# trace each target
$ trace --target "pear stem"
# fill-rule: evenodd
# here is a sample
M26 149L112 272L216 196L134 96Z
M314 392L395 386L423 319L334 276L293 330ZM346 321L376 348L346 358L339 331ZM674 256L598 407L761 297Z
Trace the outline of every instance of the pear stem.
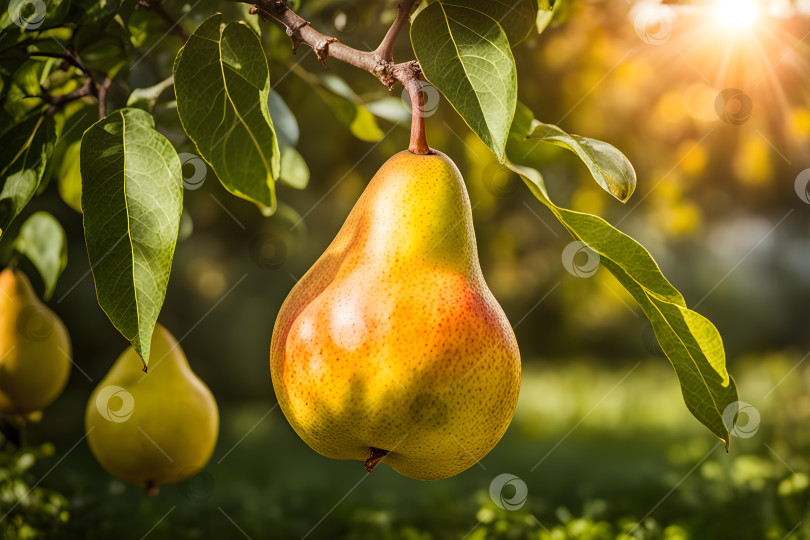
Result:
M372 447L371 446L371 451L370 456L365 462L365 468L368 473L373 472L374 468L388 455L388 451Z
M427 141L426 135L425 116L425 96L422 84L418 77L415 77L406 81L405 86L410 95L412 110L412 119L409 150L415 154L426 155L432 153ZM416 65L414 69L420 69Z
M151 481L147 481L145 488L146 493L150 496L154 496L158 494L159 492L160 487L158 483Z

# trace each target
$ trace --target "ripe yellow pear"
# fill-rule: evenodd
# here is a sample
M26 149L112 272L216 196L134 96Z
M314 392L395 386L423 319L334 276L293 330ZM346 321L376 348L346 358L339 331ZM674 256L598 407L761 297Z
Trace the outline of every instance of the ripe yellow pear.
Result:
M149 371L144 373L142 360L132 347L124 351L92 394L87 406L85 422L89 445L96 458L109 473L124 481L141 486L154 494L161 485L180 482L200 471L210 459L218 437L219 417L216 402L210 390L194 373L177 341L163 326L157 324L152 339Z
M479 264L469 198L458 169L449 158L437 151L425 156L406 151L394 155L375 175L330 246L291 291L276 319L270 357L273 385L282 410L298 435L317 452L330 458L364 460L369 472L380 460L407 477L425 480L448 478L469 468L491 450L507 429L517 403L520 381L520 359L516 339L507 318L486 285Z
M42 410L61 394L67 382L71 369L71 343L66 329L60 318L38 299L27 277L20 271L7 268L0 273L0 413L20 419L36 418Z

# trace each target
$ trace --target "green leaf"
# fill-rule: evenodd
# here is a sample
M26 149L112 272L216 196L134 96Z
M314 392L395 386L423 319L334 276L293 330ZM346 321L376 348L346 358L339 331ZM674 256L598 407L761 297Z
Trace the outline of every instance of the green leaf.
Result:
M576 154L588 167L593 177L602 188L622 202L626 202L630 198L636 187L636 173L631 163L621 152L611 145L602 141L568 134L555 125L547 124L534 120L527 138L555 145L569 150Z
M83 134L98 118L98 108L95 103L88 105L81 101L77 101L68 104L57 114L55 118L64 117L64 125L58 142L49 161L49 171L45 172L40 188L40 192L50 171L51 180L56 182L58 190L64 202L77 211L81 212L80 200L81 194L81 184L79 164L79 157L80 141Z
M366 142L375 142L379 140L384 136L384 132L380 128L373 114L366 109L361 105L353 102L342 96L330 92L321 88L315 87L317 92L334 113L338 120L347 127L354 136L359 139Z
M154 119L144 110L127 108L116 111L93 125L85 133L81 142L82 207L84 215L85 239L99 303L114 325L131 343L147 366L149 361L151 337L164 299L177 238L182 206L182 172L179 158L168 140L154 129Z
M534 28L538 9L536 0L440 0L446 6L453 6L474 9L492 18L502 27L508 38L510 44L514 46L527 38ZM546 2L549 0L541 0L541 3Z
M132 91L127 101L127 107L133 107L143 109L151 113L159 97L169 88L173 87L173 78L171 76L152 86L144 88L139 88Z
M364 107L359 97L343 79L331 73L327 73L317 78L319 83L313 86L316 91L333 112L340 122L346 126L355 137L366 142L375 142L381 139L384 135L372 113Z
M470 127L495 154L499 159L503 159L505 146L517 101L517 85L515 64L506 34L494 19L474 9L460 6L446 5L438 2L429 5L418 14L411 26L411 41L417 58L427 79L441 91Z
M300 132L296 117L279 94L275 91L271 89L268 98L268 109L278 136L280 145L295 146L298 144Z
M28 31L41 31L59 24L67 13L70 0L41 0L36 3L24 0L11 0L3 5L7 8L0 11L0 29L5 33Z
M301 190L306 188L310 178L310 171L304 159L299 152L289 146L281 146L281 172L280 181L290 187Z
M48 76L52 68L58 62L53 59L42 61L36 59L30 59L22 64L13 74L6 94L3 100L2 121L0 125L0 134L12 128L18 123L39 113L45 109L46 105L39 97L40 93L40 85Z
M375 116L396 124L409 125L411 118L411 111L404 103L402 99L390 96L386 96L372 101L366 102L363 106Z
M58 137L58 127L51 116L40 116L29 119L0 137L0 237L37 191L50 156Z
M82 191L80 161L80 157L81 139L74 142L65 150L62 161L59 166L57 182L57 186L60 196L65 203L73 209L80 213L82 212L81 205L81 197Z
M725 368L725 355L720 335L710 321L688 309L682 296L665 278L651 255L638 243L597 216L571 211L555 205L549 198L541 175L534 169L518 165L506 160L504 164L520 175L535 196L548 207L574 238L599 255L601 262L633 296L651 322L660 345L674 367L680 382L685 403L694 416L729 446L729 433L722 417L727 407L737 401L736 386Z
M185 131L196 146L199 154L212 168L226 189L238 196L256 203L264 213L271 213L276 209L275 183L280 171L280 153L277 139L267 105L270 88L270 81L267 61L258 36L246 25L239 23L221 24L221 14L217 14L202 22L178 53L174 65L174 78L178 112Z
M71 0L71 8L68 15L68 19L81 25L97 25L101 27L105 26L113 18L117 11L121 8L122 0Z
M91 70L105 73L108 77L113 78L127 66L128 62L128 57L124 50L124 44L117 39L109 38L104 38L94 42L80 51L81 57L86 66Z
M14 250L25 256L34 264L41 276L45 287L44 300L50 299L55 289L57 281L67 263L67 240L65 232L58 220L48 212L40 211L33 214L24 222L14 243Z

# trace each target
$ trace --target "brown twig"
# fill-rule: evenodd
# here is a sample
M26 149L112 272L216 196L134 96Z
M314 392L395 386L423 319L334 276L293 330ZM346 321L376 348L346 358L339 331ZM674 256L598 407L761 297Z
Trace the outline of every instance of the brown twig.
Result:
M98 93L97 92L98 104L99 118L101 119L106 117L106 100L107 92L112 82L112 81L109 77L105 77L105 78L99 86Z
M184 42L188 40L189 35L185 29L180 25L179 21L174 18L166 11L162 5L161 0L139 0L139 5L150 10L163 19L165 23L169 26L171 31L178 35Z
M41 57L62 59L63 62L59 69L65 70L69 66L73 66L80 70L84 79L83 85L78 89L70 93L54 96L49 93L44 87L40 86L40 93L38 97L50 105L48 112L52 113L68 103L89 96L98 96L97 84L93 76L89 70L81 61L76 54L67 50L63 53L41 52L33 52L29 53L29 57ZM99 109L101 113L102 108L100 103Z
M399 0L397 15L385 36L375 51L377 56L380 60L393 63L393 53L394 45L398 36L408 21L411 13L420 0Z
M87 96L95 95L95 90L93 84L93 79L88 77L80 88L72 92L65 94L53 96L43 87L40 86L40 93L39 97L44 101L50 105L49 112L53 112L68 103Z
M323 34L312 27L309 23L288 7L284 0L232 0L239 2L252 4L251 13L260 15L263 19L273 18L285 26L287 35L291 38L294 53L300 43L311 47L326 68L326 58L330 57L369 72L377 77L391 91L396 82L401 83L410 93L413 111L410 150L415 153L422 154L431 153L425 135L423 108L424 102L423 88L419 81L424 77L417 61L393 63L393 46L397 37L406 24L411 12L420 0L399 0L397 17L377 49L373 51L361 51L343 44L333 37Z

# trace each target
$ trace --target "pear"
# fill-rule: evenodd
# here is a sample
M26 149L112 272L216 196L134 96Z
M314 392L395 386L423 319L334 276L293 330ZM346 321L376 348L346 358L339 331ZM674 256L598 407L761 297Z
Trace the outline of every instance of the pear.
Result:
M329 247L292 290L280 310L273 332L270 357L273 385L282 411L298 435L317 452L330 458L363 460L369 472L382 460L403 476L424 480L444 479L466 470L489 452L504 434L515 410L520 384L520 358L516 339L507 318L486 285L479 264L469 198L458 169L448 157L438 152L422 155L404 151L390 158L373 178Z
M219 418L216 402L210 390L192 371L180 346L168 330L158 324L153 334L148 374L142 371L143 361L131 346L125 350L93 392L86 408L85 424L88 442L94 456L109 473L123 481L143 487L151 494L156 493L159 486L183 481L200 471L210 459L217 441Z
M19 270L7 268L0 273L0 413L18 420L34 420L41 416L40 412L60 395L68 380L72 365L71 358L71 344L69 335L62 321L38 299L27 277Z

